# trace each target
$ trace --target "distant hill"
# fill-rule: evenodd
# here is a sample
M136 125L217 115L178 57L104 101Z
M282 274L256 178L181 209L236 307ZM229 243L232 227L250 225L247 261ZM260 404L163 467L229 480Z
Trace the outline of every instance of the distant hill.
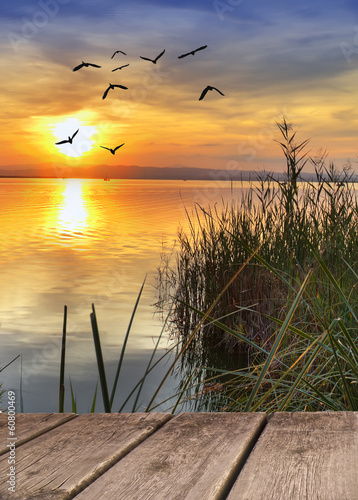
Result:
M132 166L126 166L122 165L114 166L105 165L80 167L78 166L68 166L60 164L24 167L20 166L4 167L0 168L0 177L55 178L95 178L128 179L199 180L227 181L234 180L252 181L260 177L265 177L270 172L260 171L256 172L241 170L219 170L176 166L172 167ZM312 181L316 179L315 174L305 173L301 175L304 180ZM285 174L276 172L269 174L277 180L285 180Z

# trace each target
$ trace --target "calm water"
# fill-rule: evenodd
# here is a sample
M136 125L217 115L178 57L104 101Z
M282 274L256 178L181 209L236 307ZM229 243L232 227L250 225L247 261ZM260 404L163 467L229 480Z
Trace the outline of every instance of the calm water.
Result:
M69 376L77 398L78 412L85 412L89 410L97 380L97 369L90 322L91 303L95 304L109 386L111 387L123 340L137 295L146 274L147 281L133 325L114 406L114 412L142 375L162 326L161 318L154 314L153 304L157 298L155 284L161 251L172 250L179 224L186 227L185 207L190 211L195 201L204 206L239 195L239 185L202 181L87 180L67 179L0 179L1 214L0 264L2 291L0 298L0 368L20 353L22 358L22 377L25 412L57 412L60 351L64 305L68 305L66 375L66 411L71 411ZM4 388L18 390L20 385L20 359L0 373L0 379ZM142 394L142 404L147 403L168 366L161 366L147 383ZM179 382L173 378L169 380L158 399L165 400ZM103 411L100 389L96 411ZM162 350L167 346L167 341L162 340Z

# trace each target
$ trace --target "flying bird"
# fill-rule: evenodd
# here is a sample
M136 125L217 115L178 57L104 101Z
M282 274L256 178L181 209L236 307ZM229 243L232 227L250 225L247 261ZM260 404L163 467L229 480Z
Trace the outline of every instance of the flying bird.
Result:
M115 70L120 70L125 67L129 66L129 64L124 64L126 65L123 65L120 67L113 69L112 72L117 71Z
M215 90L219 93L224 96L224 95L221 91L216 88L211 86L207 86L202 92L199 98L199 101L203 99L208 91Z
M122 53L123 55L127 55L125 52L118 50L116 51L115 51L111 57L112 58L118 53Z
M139 57L145 60L150 61L155 64L156 64L159 58L165 53L165 48L153 61L152 59L141 56Z
M79 132L79 128L72 136L72 137L69 136L67 140L65 140L55 143L55 145L60 145L65 143L69 143L72 144L74 138L77 134Z
M116 150L123 146L125 143L122 144L113 149L102 146L99 147L109 150L112 154L113 155L115 155Z
M109 91L110 90L115 88L116 87L127 90L129 88L122 85L110 84L109 82L109 86L105 91L102 98L105 99Z
M187 53L183 54L177 57L179 58L183 58L189 55L193 55L197 52L205 49L206 47L207 49L207 45L203 45L205 46L202 46L194 50Z
M100 68L101 66L95 64L89 63L85 63L83 60L82 63L74 68L73 67L73 71L77 71L83 67L87 67L91 66L93 67Z

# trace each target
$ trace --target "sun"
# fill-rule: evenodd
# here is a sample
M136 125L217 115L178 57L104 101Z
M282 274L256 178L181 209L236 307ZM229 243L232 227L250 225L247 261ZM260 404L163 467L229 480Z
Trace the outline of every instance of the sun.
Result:
M71 141L59 145L55 145L59 152L70 157L79 157L90 150L94 146L94 141L90 139L97 131L95 127L86 125L76 118L69 118L65 121L50 125L53 129L53 133L56 138L56 143L65 140L69 140ZM78 129L78 132L72 140L73 136Z

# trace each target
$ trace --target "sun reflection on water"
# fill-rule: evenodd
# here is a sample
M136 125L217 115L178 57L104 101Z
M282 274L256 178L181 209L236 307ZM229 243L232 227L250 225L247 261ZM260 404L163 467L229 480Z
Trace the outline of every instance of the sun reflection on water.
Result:
M58 229L63 232L74 234L81 234L87 225L87 220L88 216L87 205L82 188L83 183L82 180L76 179L70 179L66 181L66 185L64 190L62 203L59 208L58 221Z

